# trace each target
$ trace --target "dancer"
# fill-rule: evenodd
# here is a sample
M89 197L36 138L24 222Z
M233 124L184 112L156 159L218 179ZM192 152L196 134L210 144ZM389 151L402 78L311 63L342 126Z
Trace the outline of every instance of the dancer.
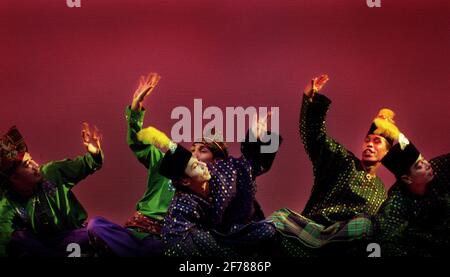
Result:
M163 219L167 212L175 191L172 185L172 181L157 172L165 153L149 142L138 138L138 134L143 131L142 129L145 112L143 102L152 92L161 78L157 73L150 73L147 77L141 76L139 85L134 94L132 104L126 110L126 116L128 127L127 141L130 148L138 159L148 170L147 188L143 196L136 205L137 212L125 223L125 228L100 217L93 218L87 226L95 247L104 254L124 256L153 256L162 254L162 244L160 240ZM252 197L244 199L240 187L234 198L217 228L224 232L229 231L233 224L243 224L264 219L264 215L258 203L254 197L254 190ZM229 158L227 146L220 137L211 135L196 140L192 145L190 150L193 156L203 162L212 162ZM241 150L256 165L260 166L259 176L269 170L276 154L260 155L257 143L250 142L252 138L258 137L267 126L267 118L264 118L251 126L259 126L259 129L252 128L247 134L246 139L241 145ZM250 198L252 202L248 202Z
M84 155L71 159L50 162L40 166L32 159L24 139L18 129L14 125L0 140L0 170L2 194L0 198L0 212L2 216L0 220L0 254L16 256L65 256L69 254L66 250L69 243L78 243L82 255L88 255L90 251L88 236L84 223L87 218L87 213L72 192L72 188L81 181L101 168L103 161L103 153L101 149L101 136L96 128L92 131L87 123L83 123L82 132L82 141L88 152Z
M381 245L381 256L448 256L448 249L450 249L450 154L443 155L427 161L413 144L406 139L401 139L382 160L383 165L391 171L396 177L397 181L389 190L388 198L382 206L375 218L376 225L375 234Z
M264 242L270 243L270 239L275 231L273 225L252 223L248 224L233 224L232 228L225 234L217 232L217 226L221 225L227 215L227 211L233 204L239 194L241 199L247 199L241 203L240 215L251 214L248 203L252 203L254 199L255 179L261 169L259 165L254 164L244 156L237 158L231 157L206 164L193 157L191 153L181 146L174 143L161 132L153 128L148 128L143 135L145 139L167 152L163 159L159 170L160 174L173 180L173 184L176 189L176 193L166 216L162 233L166 247L165 254L169 256L215 256L226 257L235 256L245 248L249 249L254 245L260 245ZM232 244L225 244L226 240L236 242Z
M398 130L393 121L394 112L387 109L382 109L372 123L368 132L365 136L362 145L362 155L361 160L328 135L325 126L326 113L331 102L326 96L318 93L322 89L329 79L327 75L322 75L313 79L305 88L299 122L300 132L305 148L313 164L314 182L311 194L301 215L287 209L283 209L276 212L270 217L284 237L282 241L283 248L288 252L284 255L301 256L308 256L310 252L303 247L307 245L316 248L327 243L331 238L341 231L337 236L341 240L349 240L356 239L366 236L368 231L372 230L371 221L367 216L375 215L381 205L386 198L386 191L383 183L376 174L381 164L381 160L388 151L398 134Z

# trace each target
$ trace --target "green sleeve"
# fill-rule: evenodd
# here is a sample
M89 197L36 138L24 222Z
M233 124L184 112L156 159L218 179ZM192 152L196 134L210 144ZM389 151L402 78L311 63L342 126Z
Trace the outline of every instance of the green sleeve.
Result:
M391 190L387 199L380 208L378 213L375 217L376 227L376 231L375 235L381 246L382 255L387 256L402 256L407 254L407 250L403 237L405 229L408 227L409 221L408 208L407 200L401 190L396 184ZM409 211L411 214L413 211Z
M6 196L5 198L0 199L0 257L3 257L7 256L7 245L9 244L13 230L13 226L14 210L7 200Z
M146 168L153 167L161 160L164 155L158 148L150 144L145 144L137 139L137 133L142 129L145 112L145 110L133 111L129 105L126 109L127 133L127 141L128 145L134 154L137 158Z
M316 94L311 101L305 95L303 98L299 123L299 127L300 135L306 151L312 162L315 173L315 176L327 176L330 172L329 168L335 168L340 167L348 162L351 159L346 159L352 154L346 150L343 146L327 135L327 132L325 122L327 112L332 101L325 96L320 94Z
M100 155L93 155L87 152L84 156L79 156L73 159L66 159L64 160L51 162L42 166L41 172L42 171L45 179L54 181L58 184L64 184L69 186L73 186L88 176L98 170L102 167L103 159L103 152L101 152Z
M450 153L448 153L437 157L430 160L431 165L436 176L442 181L439 182L447 186L445 187L446 191L450 191Z

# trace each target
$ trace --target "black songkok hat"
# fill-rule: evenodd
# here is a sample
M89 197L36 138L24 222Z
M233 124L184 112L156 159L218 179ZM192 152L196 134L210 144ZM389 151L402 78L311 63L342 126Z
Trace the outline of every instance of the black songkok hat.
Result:
M164 158L163 158L159 168L159 174L170 179L174 180L178 180L184 176L186 167L188 163L192 156L192 153L180 145L177 145L176 149L173 153L169 151L165 154Z
M390 171L399 179L402 175L408 174L410 167L415 164L419 157L420 153L416 147L410 142L404 149L401 149L400 144L394 145L381 161L384 166Z
M0 175L5 176L9 176L14 169L18 162L21 162L24 156L28 149L23 137L16 126L12 126L7 133L0 138Z

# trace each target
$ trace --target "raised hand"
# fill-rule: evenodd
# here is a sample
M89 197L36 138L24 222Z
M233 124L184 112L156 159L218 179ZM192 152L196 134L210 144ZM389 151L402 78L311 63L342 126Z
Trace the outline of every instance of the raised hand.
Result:
M258 115L255 113L252 119L252 124L250 128L251 131L253 135L256 139L260 139L266 132L267 134L267 123L272 114L270 111L269 113L267 113L265 117L261 118L260 117L258 121Z
M147 77L141 76L139 82L138 88L136 90L133 95L133 101L132 99L131 109L136 110L140 109L142 108L144 99L149 95L150 95L153 90L154 89L161 78L161 76L157 73L149 73Z
M309 97L311 97L316 93L320 91L327 82L329 79L329 78L327 74L323 74L319 76L312 79L305 88L304 90L304 94Z
M81 134L82 138L83 144L86 148L88 152L94 155L99 154L101 150L101 141L102 137L97 127L95 126L94 125L92 132L88 123L84 122L83 121Z

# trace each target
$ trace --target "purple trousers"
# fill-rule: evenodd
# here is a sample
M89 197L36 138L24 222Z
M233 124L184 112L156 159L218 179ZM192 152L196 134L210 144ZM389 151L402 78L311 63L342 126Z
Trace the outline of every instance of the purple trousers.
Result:
M67 257L72 256L77 257L84 256L88 256L92 253L86 228L82 228L69 231L65 231L51 236L42 237L38 236L32 232L25 230L21 230L15 231L12 235L9 247L10 256L26 257L31 256L54 257Z
M109 255L125 257L146 257L163 256L163 242L158 238L150 235L142 239L136 237L132 231L117 224L113 223L102 217L95 217L88 222L87 229L92 246L95 252L101 255Z

